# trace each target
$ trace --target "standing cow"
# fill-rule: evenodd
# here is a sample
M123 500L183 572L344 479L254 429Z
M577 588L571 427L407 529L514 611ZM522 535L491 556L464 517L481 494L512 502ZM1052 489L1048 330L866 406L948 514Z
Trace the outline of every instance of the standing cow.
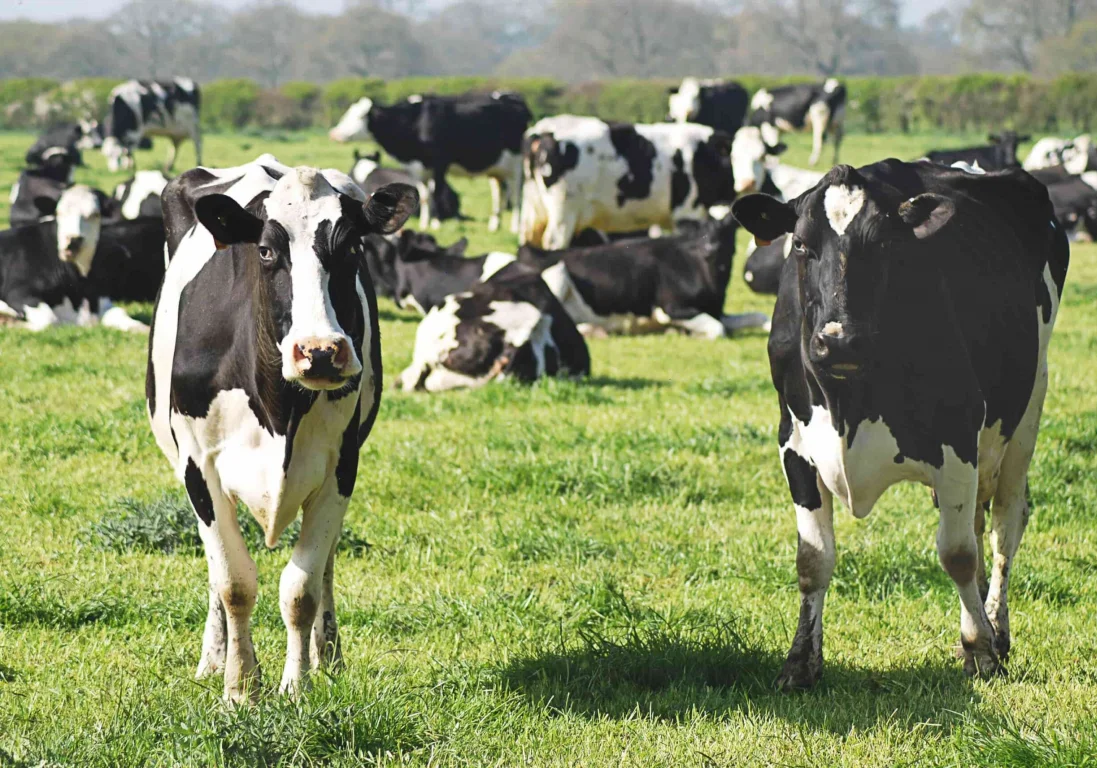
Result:
M791 85L768 89L759 89L752 98L748 125L762 128L766 142L777 145L782 131L795 131L812 130L813 144L809 164L815 166L821 155L824 140L829 135L833 137L834 147L834 163L838 162L839 151L844 129L847 94L845 86L836 79L830 78L823 83Z
M941 513L936 541L940 562L958 589L964 670L984 677L999 672L1011 646L1006 595L1014 557L1029 515L1026 487L1048 381L1047 349L1064 285L1070 249L1043 186L1022 171L975 174L931 164L889 160L861 168L834 167L814 189L787 204L761 194L743 198L732 207L737 219L762 242L790 233L792 247L782 275L769 344L770 369L780 405L779 445L782 463L796 511L799 544L796 560L801 598L799 624L778 685L784 688L810 688L822 674L822 610L836 558L831 502L837 496L858 519L867 516L885 489L905 479L931 486ZM992 503L993 572L987 585L982 544L986 506Z
M116 86L109 95L109 109L101 151L107 159L108 168L113 172L134 166L133 152L147 136L166 136L172 141L164 171L170 171L174 164L179 146L185 140L191 140L195 147L196 165L201 165L202 143L199 121L200 97L198 86L188 78L177 77L170 81L154 81L132 80Z
M733 136L742 127L746 117L749 99L746 89L735 81L703 80L687 76L677 88L669 89L668 121L682 123L695 123L709 126Z

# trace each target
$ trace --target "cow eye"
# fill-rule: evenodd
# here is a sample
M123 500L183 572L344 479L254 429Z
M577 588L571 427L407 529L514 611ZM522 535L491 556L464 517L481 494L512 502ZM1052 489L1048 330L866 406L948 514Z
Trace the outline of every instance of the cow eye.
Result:
M793 237L793 249L796 253L801 254L807 253L807 249L805 243L799 237Z
M270 263L274 261L274 254L271 248L261 245L258 248L260 259L265 263Z

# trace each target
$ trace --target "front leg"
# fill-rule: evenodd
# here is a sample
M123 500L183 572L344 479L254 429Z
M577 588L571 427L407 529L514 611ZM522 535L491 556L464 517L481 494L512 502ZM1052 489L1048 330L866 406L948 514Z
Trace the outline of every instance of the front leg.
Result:
M310 661L313 669L328 669L333 672L341 671L343 665L341 645L336 617L333 591L335 554L338 548L338 537L329 552L322 582L322 593L320 606L313 624L310 651Z
M822 483L815 468L793 448L791 443L782 448L782 463L796 510L798 537L796 562L801 603L797 629L783 669L776 682L778 688L784 690L809 689L821 679L823 665L822 644L823 637L822 620L824 599L835 564L832 494Z
M503 194L500 181L497 177L489 176L488 179L491 195L491 213L488 223L488 232L494 232L500 228L502 209L502 202Z

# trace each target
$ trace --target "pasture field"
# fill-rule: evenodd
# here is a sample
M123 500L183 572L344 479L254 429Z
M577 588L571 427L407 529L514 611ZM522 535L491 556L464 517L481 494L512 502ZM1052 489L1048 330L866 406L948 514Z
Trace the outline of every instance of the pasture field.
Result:
M288 551L259 552L260 594L253 625L265 691L258 705L233 711L220 703L221 680L194 682L206 605L206 564L197 552L179 485L155 446L144 413L145 338L103 330L57 329L40 334L0 331L0 766L396 765L593 766L1080 766L1097 764L1097 247L1076 245L1052 349L1051 386L1031 479L1033 515L1013 573L1011 599L1014 646L1007 678L977 683L965 678L952 650L958 641L958 598L934 551L936 516L927 490L909 485L888 492L867 521L836 514L839 557L826 611L826 672L817 691L778 695L772 687L796 623L795 518L775 452L777 416L761 332L714 343L667 336L592 340L593 378L583 383L547 382L430 396L386 392L377 426L364 449L335 574L347 669L294 703L275 695L286 635L277 608L277 582ZM350 150L316 134L279 137L209 136L206 163L232 165L269 150L288 163L348 168ZM473 253L514 246L510 233L486 234L487 183L455 179L469 222L444 226L443 243L467 233ZM955 146L981 137L852 137L842 157L855 165L890 155L912 158L931 146ZM385 381L409 362L417 317L381 300ZM0 219L7 221L7 195L31 135L0 134ZM771 309L772 302L744 288L740 247L728 300L730 310ZM77 180L114 187L96 152ZM804 163L808 144L794 137L789 163ZM138 161L147 168L164 156L160 141ZM188 144L178 167L194 160Z

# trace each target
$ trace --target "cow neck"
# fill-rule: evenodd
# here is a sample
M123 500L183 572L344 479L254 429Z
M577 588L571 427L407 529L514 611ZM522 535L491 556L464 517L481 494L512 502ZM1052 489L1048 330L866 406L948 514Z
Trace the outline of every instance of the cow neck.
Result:
M415 135L399 124L397 112L380 108L375 105L366 117L369 130L375 141L397 160L405 163L416 159L410 152L406 151L414 140L410 137Z

